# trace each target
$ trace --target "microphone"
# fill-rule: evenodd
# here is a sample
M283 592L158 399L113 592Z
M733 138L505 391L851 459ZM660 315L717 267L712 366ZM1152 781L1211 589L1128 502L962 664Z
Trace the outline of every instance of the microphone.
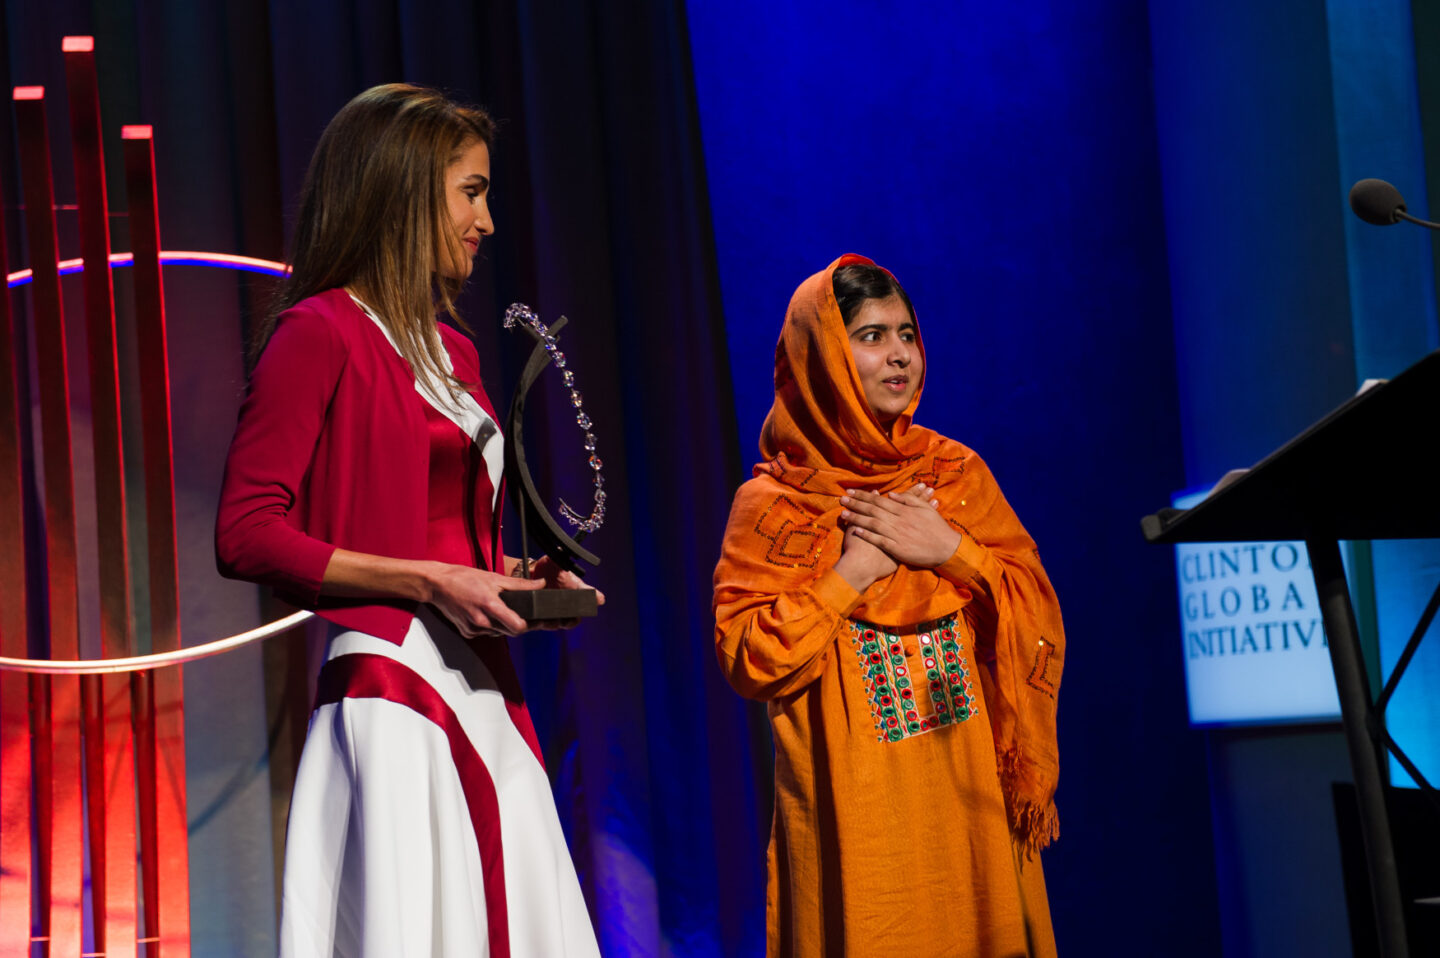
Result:
M1402 219L1431 229L1440 230L1440 224L1410 216L1406 211L1405 201L1396 187L1384 180L1369 178L1355 182L1349 193L1349 203L1354 213L1365 222L1377 225L1392 225Z

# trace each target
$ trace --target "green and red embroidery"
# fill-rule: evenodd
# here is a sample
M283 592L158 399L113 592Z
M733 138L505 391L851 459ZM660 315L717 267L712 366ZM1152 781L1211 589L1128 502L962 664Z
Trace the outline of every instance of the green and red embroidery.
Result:
M852 640L866 684L867 697L880 742L894 742L966 720L979 712L955 614L916 627L915 640L918 656L907 656L901 635L871 623L852 622Z

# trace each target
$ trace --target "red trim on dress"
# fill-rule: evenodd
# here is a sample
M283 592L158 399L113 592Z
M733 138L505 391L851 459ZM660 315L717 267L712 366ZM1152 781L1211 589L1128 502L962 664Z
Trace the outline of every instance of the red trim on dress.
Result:
M485 764L466 735L454 711L432 687L410 668L388 657L370 653L354 653L340 656L324 664L319 677L316 708L348 698L377 698L403 705L435 724L446 734L474 829L483 871L490 954L496 958L509 958L510 952L499 807L494 784Z

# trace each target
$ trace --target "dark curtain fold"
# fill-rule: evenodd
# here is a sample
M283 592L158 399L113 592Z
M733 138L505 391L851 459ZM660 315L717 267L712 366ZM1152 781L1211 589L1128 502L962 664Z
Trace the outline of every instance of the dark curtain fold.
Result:
M490 393L504 405L530 340L499 327L506 304L527 301L547 320L570 317L561 341L595 424L608 495L606 526L587 542L604 560L590 577L609 597L601 618L565 635L540 634L513 643L563 817L605 954L735 955L763 950L763 852L768 829L769 767L761 713L735 699L713 665L710 578L734 488L741 476L684 2L491 3L330 0L308 3L30 3L5 3L4 72L12 84L45 83L51 90L59 202L70 202L60 37L93 33L100 67L113 205L120 207L118 128L123 123L154 123L164 246L280 258L307 159L325 122L351 96L374 83L402 80L431 84L489 108L503 124L494 159L496 237L488 243L464 301ZM269 750L305 712L293 693L296 656L270 651L187 670L190 753L216 784L192 787L192 813L206 812L213 860L197 864L193 879L197 954L262 953L273 936L276 864L269 850L285 810L264 796L287 791L294 760ZM181 528L187 556L186 642L201 641L252 625L262 614L254 593L219 582L207 564L216 480L243 383L242 343L269 290L260 280L194 276L167 270L176 379ZM592 491L574 413L553 375L532 391L526 426L532 465L552 509L561 498L588 512ZM7 209L16 207L15 159L7 127L0 159ZM516 525L509 523L507 546L517 552ZM72 378L85 371L72 351Z

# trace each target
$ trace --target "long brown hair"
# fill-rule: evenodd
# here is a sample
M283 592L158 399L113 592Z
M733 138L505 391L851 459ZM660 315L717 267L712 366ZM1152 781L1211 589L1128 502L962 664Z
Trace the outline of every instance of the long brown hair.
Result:
M464 385L445 371L443 347L435 330L435 317L442 311L467 331L453 304L464 282L443 277L438 270L441 256L466 254L449 221L444 180L447 168L473 141L492 145L495 124L482 109L455 103L434 89L398 83L373 87L352 99L327 125L313 155L302 192L289 275L270 311L256 331L253 352L257 358L273 333L279 314L305 298L336 287L348 287L384 321L399 351L417 377L428 372L435 382L448 384L452 392Z

